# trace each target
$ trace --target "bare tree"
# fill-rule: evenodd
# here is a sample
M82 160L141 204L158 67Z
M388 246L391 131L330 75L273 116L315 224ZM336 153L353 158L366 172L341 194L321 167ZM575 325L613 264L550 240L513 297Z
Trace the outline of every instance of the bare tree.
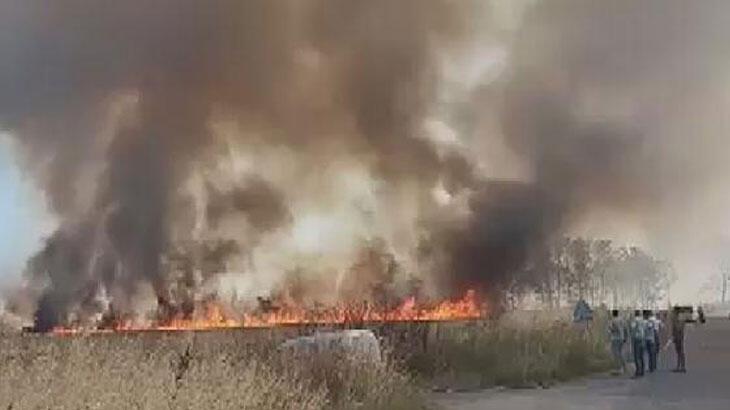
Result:
M638 247L615 247L610 240L598 240L582 238L559 238L549 246L533 254L525 267L524 279L517 276L519 284L512 287L511 294L530 292L536 293L542 303L549 307L560 307L563 302L572 303L580 299L590 300L591 304L603 304L610 303L615 306L653 307L668 296L669 287L676 277L671 263L657 259Z

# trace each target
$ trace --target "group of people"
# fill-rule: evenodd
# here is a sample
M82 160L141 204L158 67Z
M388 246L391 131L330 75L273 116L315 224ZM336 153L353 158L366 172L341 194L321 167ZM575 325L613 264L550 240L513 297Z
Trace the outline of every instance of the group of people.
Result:
M624 346L629 342L635 366L634 378L642 377L646 370L653 373L657 368L658 356L663 347L670 341L674 344L677 357L677 365L674 372L686 372L684 349L684 321L676 308L671 315L669 326L671 326L671 339L664 345L664 340L669 338L666 334L667 327L666 318L660 319L652 310L634 310L634 317L626 323L617 310L612 310L612 318L609 324L609 331L611 342L612 353L617 366L617 371L622 374L626 373L627 366L624 354Z

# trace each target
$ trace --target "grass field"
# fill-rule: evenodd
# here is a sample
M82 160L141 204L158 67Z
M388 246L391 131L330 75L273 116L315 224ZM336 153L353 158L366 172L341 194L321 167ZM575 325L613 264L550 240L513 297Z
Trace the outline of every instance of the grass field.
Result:
M497 385L511 387L524 387L547 386L553 383L611 369L612 363L607 348L608 343L602 319L587 328L564 321L542 320L519 321L509 317L495 322L485 322L459 328L445 328L427 351L414 354L407 359L408 367L425 379L443 388L483 388Z
M569 378L604 369L607 362L601 332L585 332L563 322L533 321L527 324L505 318L499 322L427 324L376 328L384 346L385 360L378 364L350 354L334 352L296 358L275 349L281 341L296 334L294 329L189 333L158 333L120 334L56 337L5 332L0 337L0 409L361 409L427 409L425 389L437 384L458 386L464 378L476 380L472 387L484 387L496 384L520 386Z

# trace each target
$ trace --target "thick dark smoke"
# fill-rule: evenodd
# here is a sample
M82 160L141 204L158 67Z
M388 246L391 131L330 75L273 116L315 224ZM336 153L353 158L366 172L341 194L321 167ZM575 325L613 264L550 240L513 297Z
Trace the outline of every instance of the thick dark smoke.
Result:
M61 219L61 226L29 266L30 275L47 281L37 312L37 325L43 330L66 319L92 293L106 291L115 307L125 309L141 283L151 284L162 306L170 305L170 279L159 261L172 245L170 236L183 186L199 163L216 162L221 142L209 129L216 115L235 119L242 131L238 143L264 138L268 144L283 144L321 156L322 147L333 144L366 161L381 178L396 184L409 178L431 187L444 169L459 161L441 159L425 139L416 138L435 93L435 49L456 36L464 6L448 1L267 1L195 1L181 0L69 2L10 0L0 4L0 125L19 140L26 162L46 194L51 208ZM247 215L251 226L264 233L283 225L289 216L284 199L262 174L260 179L226 193L213 193L206 217L213 226L224 213L237 212ZM126 95L133 113L109 122L109 112ZM321 82L316 90L306 89L306 81Z
M188 302L173 295L179 279L162 261L183 248L183 288L196 286L195 269L213 274L225 268L225 259L292 225L296 212L289 199L302 196L303 187L277 183L264 170L251 169L248 177L214 181L216 164L227 161L232 146L285 147L302 164L302 181L316 179L329 164L363 165L394 199L415 195L415 224L426 229L418 253L425 262L432 258L450 288L481 286L499 294L530 253L596 207L645 216L655 211L676 215L681 206L668 211L664 205L682 203L716 185L726 168L727 139L710 123L728 124L718 107L727 103L730 5L721 0L688 3L680 0L559 0L538 2L528 10L515 36L495 35L508 51L508 66L497 82L481 85L467 108L442 107L440 62L452 51L481 40L471 26L474 21L490 22L489 2L441 0L248 0L55 1L47 0L7 0L0 4L0 127L18 139L23 162L47 196L49 207L60 219L60 227L27 267L38 294L37 326L42 329L98 309L98 296L105 295L117 310L128 311L141 287L151 285L162 309L175 311ZM512 181L492 181L473 165L495 154L474 152L479 140L499 140L527 167L527 177ZM424 121L444 112L456 119L499 118L486 135L480 128L451 123L456 130L473 129L475 135L457 135L463 149L440 151L424 133ZM434 203L432 191L438 184L456 199L468 196L466 217L458 219ZM231 219L247 221L246 238L214 237ZM204 180L195 199L188 188L194 177ZM236 132L220 133L219 124L233 125Z
M258 177L252 177L240 186L236 186L229 191L221 191L212 186L208 187L208 202L206 212L209 226L215 229L228 214L245 214L248 221L257 231L264 233L275 229L290 222L291 216L281 193Z

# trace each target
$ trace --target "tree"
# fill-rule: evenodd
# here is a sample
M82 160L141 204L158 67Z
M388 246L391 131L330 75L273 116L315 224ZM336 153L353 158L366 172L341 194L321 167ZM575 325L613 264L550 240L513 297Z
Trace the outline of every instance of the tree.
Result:
M676 277L671 263L657 259L638 247L622 247L616 248L610 240L598 240L582 238L559 238L544 248L533 253L525 266L526 276L511 288L513 295L517 289L524 294L528 285L545 305L552 308L561 306L561 302L566 301L572 303L580 299L589 299L592 304L610 302L615 306L654 307L667 297L669 287Z
M585 300L587 291L590 286L590 276L593 262L590 250L591 246L590 241L582 238L578 238L570 240L568 251L569 255L571 276L575 283L575 288L577 291L577 300Z
M593 242L592 251L594 263L592 275L597 282L596 285L598 289L598 298L601 304L606 303L607 277L608 271L615 262L616 260L616 252L613 248L611 240L597 240Z

